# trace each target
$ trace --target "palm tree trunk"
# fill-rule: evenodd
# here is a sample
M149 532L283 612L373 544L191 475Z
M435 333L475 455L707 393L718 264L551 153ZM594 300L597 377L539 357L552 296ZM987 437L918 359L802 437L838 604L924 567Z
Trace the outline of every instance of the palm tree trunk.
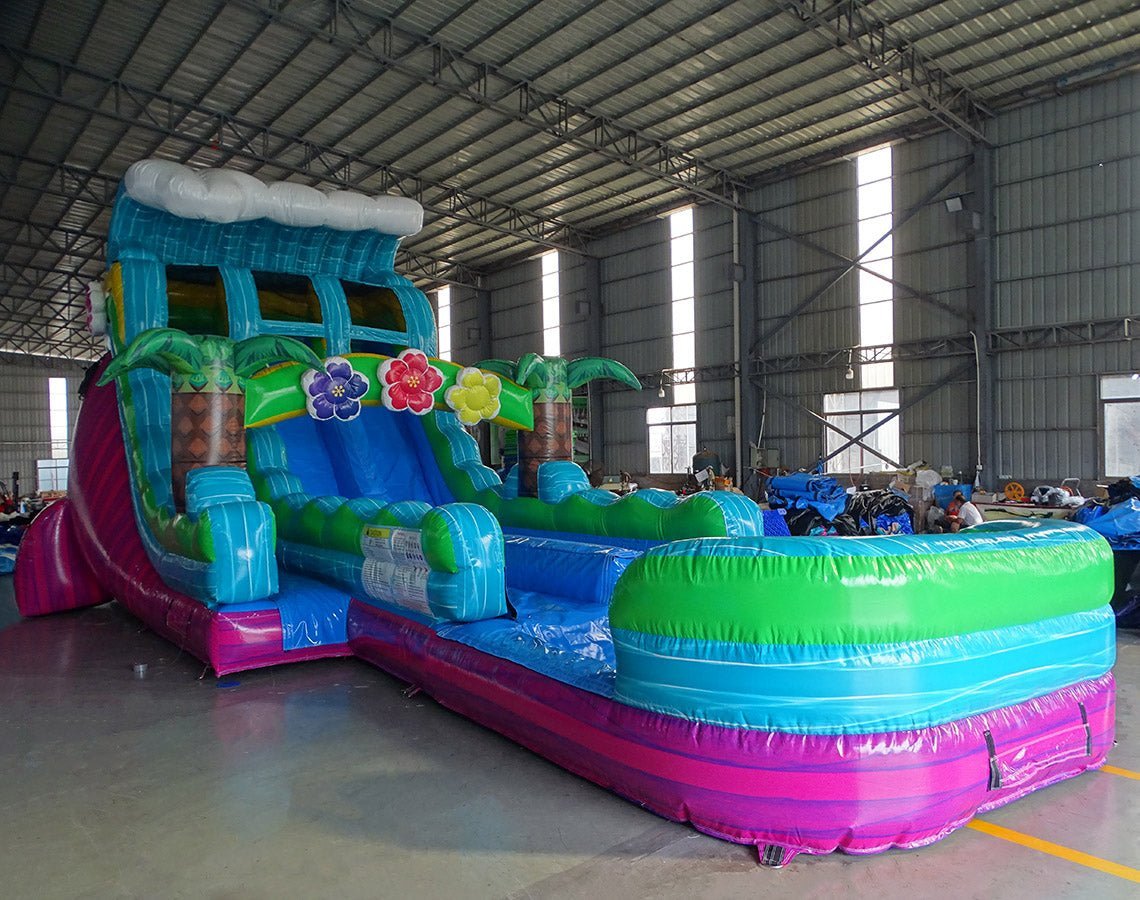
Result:
M534 403L534 431L519 431L519 496L538 497L538 469L542 463L550 461L573 460L573 450L572 403L565 401L544 401Z
M246 455L244 428L245 410L245 396L239 392L175 392L171 396L171 434L172 490L176 510L185 511L185 487L187 474L193 469L204 466L225 465L246 467Z

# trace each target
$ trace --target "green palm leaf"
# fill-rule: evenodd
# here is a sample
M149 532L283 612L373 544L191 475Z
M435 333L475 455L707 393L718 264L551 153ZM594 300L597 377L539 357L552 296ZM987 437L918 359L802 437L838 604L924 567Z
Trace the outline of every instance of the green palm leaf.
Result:
M318 370L323 367L322 361L311 349L296 339L271 335L263 335L241 341L236 344L234 350L234 370L239 378L247 378L264 369L280 363L295 362L309 368Z
M509 360L492 358L478 362L475 367L484 370L491 372L500 376L517 382L517 368L514 362Z
M110 363L99 381L102 386L130 371L142 368L149 368L168 375L179 374L190 375L203 369L207 363L197 341L191 336L181 330L166 328L153 328L141 333L118 355Z
M518 376L516 380L519 384L525 387L536 388L548 387L547 382L550 373L547 363L542 356L532 352L523 355L518 361L517 368Z
M635 390L640 390L642 386L636 375L624 365L614 360L595 357L587 357L570 361L568 369L568 383L571 390L592 381L606 379L618 381Z

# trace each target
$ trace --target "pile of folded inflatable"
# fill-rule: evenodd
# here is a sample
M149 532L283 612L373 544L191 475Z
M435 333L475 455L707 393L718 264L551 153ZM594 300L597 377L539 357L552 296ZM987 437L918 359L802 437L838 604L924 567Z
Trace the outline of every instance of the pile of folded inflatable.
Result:
M1140 627L1140 474L1113 483L1107 487L1107 498L1090 500L1074 513L1073 520L1092 528L1105 537L1114 551L1116 587L1112 602L1119 627Z
M824 475L802 472L772 477L766 485L768 504L773 509L784 511L789 534L798 536L809 535L813 536L912 533L912 509L906 497L892 490L865 490L849 494L836 479Z

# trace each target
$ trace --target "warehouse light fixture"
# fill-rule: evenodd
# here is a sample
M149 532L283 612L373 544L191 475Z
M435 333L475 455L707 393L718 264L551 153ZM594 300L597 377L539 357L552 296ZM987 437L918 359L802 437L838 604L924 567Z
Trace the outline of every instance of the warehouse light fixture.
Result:
M854 380L855 374L852 363L853 359L853 349L848 350L847 366L844 375L845 380L851 381Z
M964 208L962 198L961 196L954 196L948 198L944 201L947 211L953 213L961 211Z

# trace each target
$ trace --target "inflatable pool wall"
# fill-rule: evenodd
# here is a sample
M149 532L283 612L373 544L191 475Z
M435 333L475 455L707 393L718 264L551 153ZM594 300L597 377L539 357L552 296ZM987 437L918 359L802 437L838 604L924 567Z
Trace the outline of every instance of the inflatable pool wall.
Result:
M759 849L763 863L782 866L798 852L874 852L936 841L976 814L1103 763L1114 735L1112 556L1104 540L1081 525L1037 521L992 523L954 535L847 538L789 538L782 517L737 494L707 491L684 499L652 489L622 497L590 487L578 466L553 460L537 467L537 496L520 496L517 470L503 479L483 465L465 423L487 419L524 430L534 423L530 392L509 379L435 357L435 324L427 297L392 270L398 239L419 229L420 207L402 198L369 198L147 160L130 169L113 210L105 300L109 352L118 355L153 328L238 342L266 334L296 338L317 354L323 367L275 364L235 385L244 397L246 466L204 466L189 472L185 509L176 508L171 486L172 444L185 426L171 419L171 379L156 371L134 371L87 392L73 440L69 497L35 520L16 559L17 604L25 616L78 608L113 599L219 674L328 656L355 655L429 692L441 703L662 816Z

